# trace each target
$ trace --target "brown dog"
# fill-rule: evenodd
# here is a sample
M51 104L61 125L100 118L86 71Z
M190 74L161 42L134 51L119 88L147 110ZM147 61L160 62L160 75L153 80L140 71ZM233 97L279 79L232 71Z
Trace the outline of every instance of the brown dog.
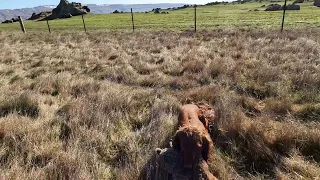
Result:
M174 148L180 151L180 157L182 167L186 169L192 169L198 164L201 159L203 159L207 162L211 160L211 157L214 150L212 141L207 129L206 128L199 118L200 114L200 110L197 105L192 104L188 104L180 107L180 112L178 118L178 123L179 129L175 135L172 143Z

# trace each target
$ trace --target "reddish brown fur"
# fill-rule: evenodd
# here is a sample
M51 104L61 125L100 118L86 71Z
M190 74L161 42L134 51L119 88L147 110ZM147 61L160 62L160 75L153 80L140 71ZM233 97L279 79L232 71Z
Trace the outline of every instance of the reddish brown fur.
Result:
M201 112L197 105L192 104L189 104L185 105L180 108L180 112L178 118L178 125L179 127L196 126L200 128L204 127L204 126L201 122L199 118L199 117L201 114Z
M213 143L207 129L206 128L199 118L200 114L200 110L197 105L192 104L188 104L181 107L178 119L179 130L176 133L173 142L173 147L180 150L182 167L189 168L195 167L199 162L202 157L206 162L210 161L214 149L213 147Z

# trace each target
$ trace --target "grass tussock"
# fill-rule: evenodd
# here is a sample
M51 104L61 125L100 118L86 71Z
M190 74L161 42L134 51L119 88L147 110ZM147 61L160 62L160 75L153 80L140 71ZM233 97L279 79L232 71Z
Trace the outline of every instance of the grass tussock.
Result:
M0 107L0 117L4 117L10 114L11 113L16 113L19 115L24 116L28 116L33 118L37 118L39 114L39 109L37 104L33 101L26 95L19 95L21 96L17 96L17 97L2 101Z
M123 32L65 33L49 35L45 33L27 34L0 32L0 40L5 45L0 47L0 165L2 178L7 179L137 179L145 164L152 158L155 148L166 147L176 127L178 107L186 102L206 102L214 107L216 114L212 136L215 146L214 160L209 169L220 179L318 179L320 158L319 73L320 75L318 56L320 45L320 32L316 30L298 30L286 32L280 35L277 31L270 31L239 29L203 30L197 33L189 32L141 32L129 33Z
M298 108L295 114L298 118L303 120L306 121L318 121L320 118L320 105L318 104L316 105L308 104L302 107Z

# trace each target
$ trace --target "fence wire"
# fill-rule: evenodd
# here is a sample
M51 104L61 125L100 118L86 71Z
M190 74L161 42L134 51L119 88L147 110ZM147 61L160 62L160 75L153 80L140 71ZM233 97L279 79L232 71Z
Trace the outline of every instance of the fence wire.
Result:
M79 31L112 30L133 30L137 31L142 30L196 30L215 28L237 28L241 27L246 28L279 28L280 31L283 20L283 10L279 11L265 11L266 7L271 3L263 2L259 3L250 3L240 4L234 3L221 3L217 5L203 6L192 6L184 8L174 9L154 9L154 11L142 12L138 9L132 9L133 13L129 12L110 14L88 14L83 16L84 21L81 16L76 16L69 19L54 20L49 22L43 21L34 22L30 21L24 21L26 32L35 31L59 32L64 31ZM312 6L312 2L308 2L301 5L301 10L293 11L287 11L285 18L284 28L293 28L316 27L320 27L320 11L317 7ZM11 24L0 24L0 30L17 30L21 30L18 22Z

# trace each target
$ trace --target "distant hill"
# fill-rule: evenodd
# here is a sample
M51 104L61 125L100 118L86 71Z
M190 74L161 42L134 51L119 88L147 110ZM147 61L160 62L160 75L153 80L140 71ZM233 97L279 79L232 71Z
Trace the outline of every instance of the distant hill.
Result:
M50 11L57 6L39 6L37 7L31 8L15 9L11 10L7 9L0 9L0 21L8 20L20 16L24 19L29 19L27 18L31 17L32 13L39 13L45 11Z
M153 10L151 9L156 8L160 8L164 9L168 8L177 7L183 6L185 4L178 4L162 3L160 4L137 4L127 5L121 4L105 5L87 4L87 6L91 9L91 13L98 14L105 14L110 13L116 10L120 11L129 12L132 7L135 12L139 11L140 12ZM31 17L32 13L39 13L45 11L50 11L57 6L53 5L49 5L47 6L40 6L32 8L15 9L11 10L7 9L0 9L0 20L1 22L5 20L11 19L20 16L24 19L29 19L27 18Z

